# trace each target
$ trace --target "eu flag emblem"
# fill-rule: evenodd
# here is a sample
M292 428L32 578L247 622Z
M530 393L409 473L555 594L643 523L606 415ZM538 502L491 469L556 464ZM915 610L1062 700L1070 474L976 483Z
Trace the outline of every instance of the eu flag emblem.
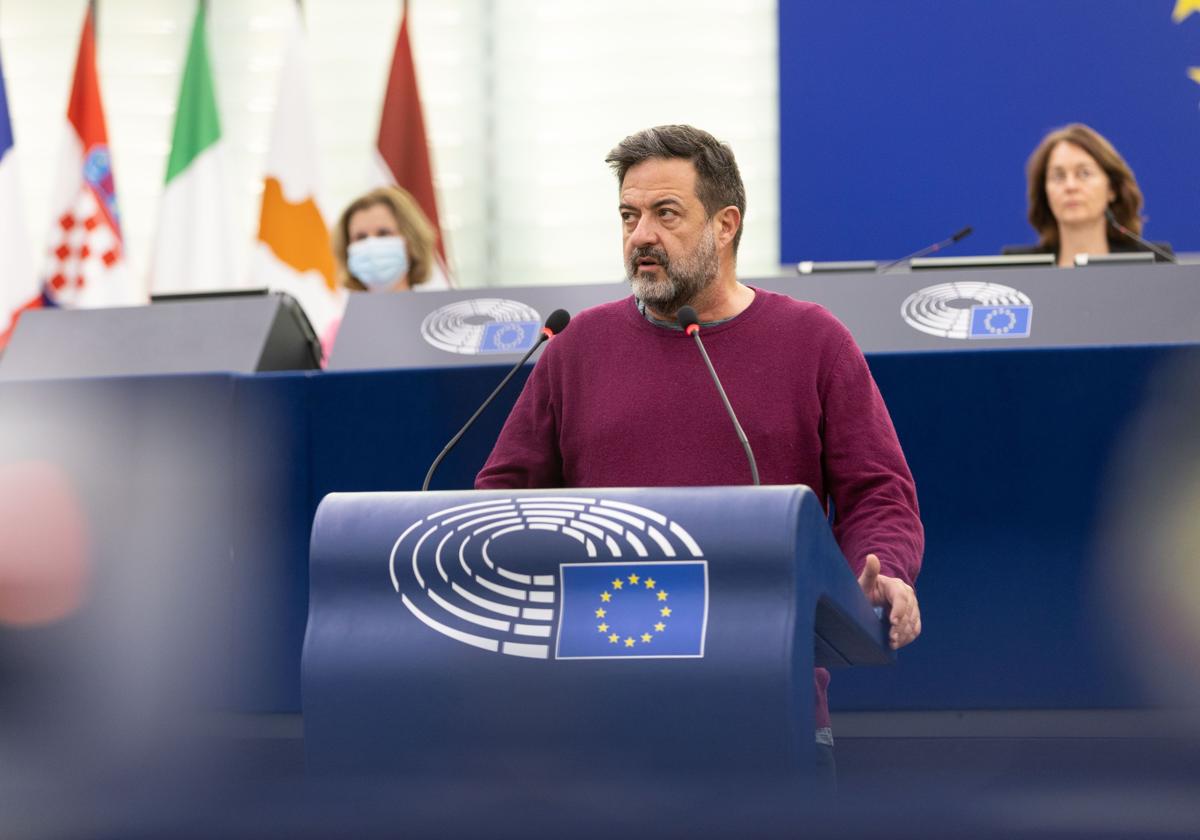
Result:
M969 337L973 339L1008 338L1027 338L1030 334L1032 311L1032 304L1008 304L1006 305L979 305L971 307L971 315Z
M592 658L671 658L703 656L707 616L707 563L703 561L666 561L662 562L560 564L561 591L559 628L556 655L558 659Z
M494 353L512 353L523 352L533 346L539 332L540 324L535 321L495 321L485 324L477 353L483 354Z

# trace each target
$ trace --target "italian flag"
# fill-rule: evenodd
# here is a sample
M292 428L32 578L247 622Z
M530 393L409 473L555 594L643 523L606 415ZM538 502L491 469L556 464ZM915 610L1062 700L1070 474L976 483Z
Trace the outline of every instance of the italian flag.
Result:
M197 5L181 86L163 195L160 206L158 229L150 266L150 288L152 293L186 292L228 288L235 284L228 224L220 124L207 47L205 4L202 0Z

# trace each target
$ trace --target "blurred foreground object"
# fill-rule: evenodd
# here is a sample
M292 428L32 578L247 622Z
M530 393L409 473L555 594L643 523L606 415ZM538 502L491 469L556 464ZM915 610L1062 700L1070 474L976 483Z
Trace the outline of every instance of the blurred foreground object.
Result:
M1200 362L1193 353L1174 356L1148 385L1143 408L1127 433L1126 445L1112 463L1106 534L1101 535L1100 547L1105 563L1104 585L1115 610L1115 630L1129 653L1129 660L1155 700L1170 706L1200 707L1200 603L1195 595L1200 589L1200 442L1195 430L1200 426Z
M19 626L39 625L57 621L74 613L84 600L90 576L90 567L85 516L71 482L61 469L45 461L23 461L0 466L0 623Z

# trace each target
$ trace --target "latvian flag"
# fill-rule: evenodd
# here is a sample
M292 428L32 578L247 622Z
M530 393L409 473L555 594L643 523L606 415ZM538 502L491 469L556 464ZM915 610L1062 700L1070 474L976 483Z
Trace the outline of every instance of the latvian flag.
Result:
M408 2L404 0L401 23L394 50L385 95L374 158L376 180L383 185L394 184L409 192L433 225L437 238L437 265L428 282L417 287L425 291L445 289L454 286L446 255L445 240L440 225L433 174L408 26Z

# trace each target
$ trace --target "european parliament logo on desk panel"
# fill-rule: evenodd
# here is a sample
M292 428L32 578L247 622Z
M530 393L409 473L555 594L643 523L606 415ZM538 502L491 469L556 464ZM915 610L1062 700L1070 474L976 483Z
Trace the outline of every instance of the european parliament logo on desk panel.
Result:
M390 581L406 610L430 632L486 652L536 659L627 659L703 657L708 614L708 573L702 550L686 529L662 514L639 505L585 496L500 498L437 510L406 527L394 543L389 559ZM534 551L555 556L548 569L529 569L513 559Z
M433 310L423 319L420 329L423 339L432 346L446 352L468 355L511 353L523 353L535 344L542 322L539 313L532 307L519 301L495 298L472 298L451 303Z
M915 291L904 300L901 306L901 316L909 326L923 333L949 339L983 339L1026 338L1030 337L1033 306L1031 299L1023 292L1001 284L976 281L958 281L929 286Z

